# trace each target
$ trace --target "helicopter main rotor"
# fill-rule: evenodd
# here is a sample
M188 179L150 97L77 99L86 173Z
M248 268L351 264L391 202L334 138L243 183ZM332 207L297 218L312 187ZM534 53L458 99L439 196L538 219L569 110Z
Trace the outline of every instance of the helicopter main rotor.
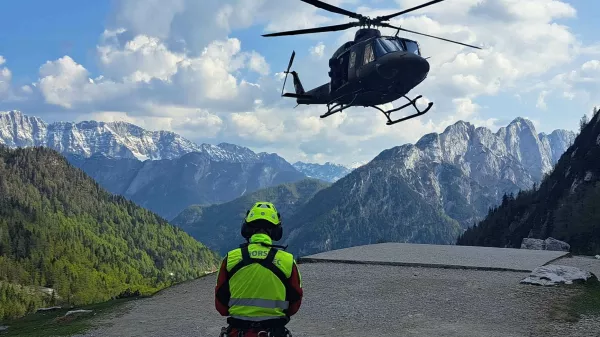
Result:
M451 40L406 29L400 27L396 27L385 22L393 18L413 11L425 7L441 2L446 0L435 0L392 14L383 16L379 16L373 19L369 17L343 9L319 0L299 0L301 1L331 12L344 15L358 20L357 22L353 22L342 24L320 27L288 31L261 35L264 37L269 37L293 35L307 34L325 32L339 31L355 27L385 27L433 38L478 49L482 48L475 46Z

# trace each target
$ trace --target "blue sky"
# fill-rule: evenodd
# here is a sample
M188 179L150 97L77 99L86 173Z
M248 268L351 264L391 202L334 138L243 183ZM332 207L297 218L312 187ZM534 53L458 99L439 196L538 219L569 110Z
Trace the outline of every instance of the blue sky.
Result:
M10 68L14 73L17 80L32 81L37 79L40 65L49 60L54 60L65 55L69 55L84 64L90 69L94 69L95 61L95 47L104 29L110 9L110 4L106 1L87 1L65 0L53 1L27 0L7 1L3 4L3 12L7 13L0 22L0 54L10 61Z
M262 38L263 32L346 22L350 20L315 8L296 0L204 0L200 2L189 0L58 1L22 0L2 3L4 15L0 24L0 70L6 68L0 80L0 110L20 109L26 114L39 116L49 122L60 120L125 120L150 129L169 129L198 142L216 143L224 141L248 146L256 150L278 152L293 160L349 162L368 160L385 148L415 141L426 133L443 131L446 126L461 119L495 130L519 116L532 118L539 131L549 132L557 128L576 129L579 118L595 104L600 105L600 85L593 79L600 75L600 39L596 32L600 2L585 0L526 0L528 12L520 11L516 0L487 0L478 12L490 16L487 21L471 13L478 0L447 0L445 4L398 19L397 23L407 28L460 40L472 35L473 43L493 46L490 51L481 53L422 37L417 38L427 54L432 56L432 69L427 81L412 91L410 95L422 94L436 103L434 111L416 121L391 128L384 125L384 117L374 110L356 109L329 119L321 120L322 107L295 107L294 102L277 96L282 84L277 72L284 70L293 49L297 52L295 67L307 88L327 81L327 59L353 31L278 38ZM408 0L330 0L342 7L368 14L402 9L426 1Z

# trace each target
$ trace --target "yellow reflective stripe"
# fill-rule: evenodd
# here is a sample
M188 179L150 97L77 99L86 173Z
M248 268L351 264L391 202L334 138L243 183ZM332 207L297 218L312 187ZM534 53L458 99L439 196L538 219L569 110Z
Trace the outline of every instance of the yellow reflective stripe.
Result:
M262 321L274 319L280 319L286 316L260 316L256 317L250 316L235 316L233 315L229 317L231 317L237 319L249 321Z
M242 306L252 306L265 308L270 309L277 309L275 308L284 309L288 309L289 305L288 301L275 300L263 299L241 298L232 298L229 302L230 307L235 305Z

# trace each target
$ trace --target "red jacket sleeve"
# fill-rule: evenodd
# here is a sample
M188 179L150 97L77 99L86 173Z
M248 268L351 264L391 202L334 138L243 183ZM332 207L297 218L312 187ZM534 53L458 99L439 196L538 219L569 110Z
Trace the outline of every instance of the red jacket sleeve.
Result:
M218 312L223 316L229 316L229 309L228 305L230 297L230 292L228 279L227 274L227 255L223 260L218 274L216 287L215 288L215 307Z
M289 281L292 289L292 293L289 300L290 304L287 313L288 316L291 316L297 313L301 305L302 300L303 296L303 292L301 280L301 276L299 272L298 268L295 262L294 262L291 275Z

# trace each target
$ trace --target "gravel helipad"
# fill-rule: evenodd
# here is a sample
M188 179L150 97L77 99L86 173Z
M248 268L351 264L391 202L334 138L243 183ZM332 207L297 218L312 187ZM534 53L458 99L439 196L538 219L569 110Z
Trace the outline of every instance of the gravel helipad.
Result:
M402 267L388 265L311 263L299 266L302 274L305 295L301 309L288 326L295 337L358 337L367 336L390 337L577 337L599 336L600 320L596 317L587 317L578 322L565 321L557 313L557 308L577 291L568 287L544 287L519 284L520 280L527 276L528 272L518 272ZM217 337L226 320L214 309L214 296L215 274L200 279L175 286L149 298L130 302L127 309L103 318L95 324L97 328L77 337ZM559 264L599 267L600 261L575 257L560 259Z
M503 248L418 244L392 243L383 243L365 246L360 246L321 253L300 258L299 262L307 263L312 262L326 262L371 264L426 267L449 268L480 269L485 270L529 272L539 267L569 254L564 252Z

